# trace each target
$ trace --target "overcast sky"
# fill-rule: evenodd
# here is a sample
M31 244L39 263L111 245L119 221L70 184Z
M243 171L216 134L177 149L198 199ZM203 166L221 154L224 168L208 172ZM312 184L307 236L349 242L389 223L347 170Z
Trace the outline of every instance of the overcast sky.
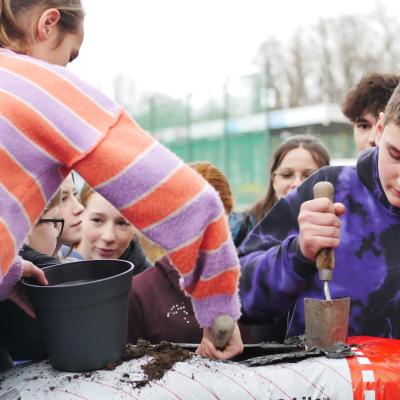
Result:
M385 0L378 3L373 0L82 0L87 14L85 24L85 38L79 58L71 64L70 68L79 75L110 94L113 78L118 74L130 75L139 91L157 91L179 97L190 91L220 86L227 79L251 72L257 50L262 41L272 35L288 38L299 25L310 25L322 17L370 11L379 4L384 4L389 11L400 17L400 0Z

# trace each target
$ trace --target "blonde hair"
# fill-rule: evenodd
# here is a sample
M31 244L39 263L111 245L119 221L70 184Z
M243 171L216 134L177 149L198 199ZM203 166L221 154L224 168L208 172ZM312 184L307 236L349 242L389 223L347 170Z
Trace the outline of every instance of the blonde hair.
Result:
M58 25L62 33L76 33L84 17L84 11L80 0L0 0L0 47L7 48L20 53L25 53L35 41L34 32L40 16L46 9L53 8L57 9L60 13L60 18Z
M44 211L43 210L43 214L50 210L51 209L57 206L60 206L61 202L61 192L59 189L52 198L47 204Z
M79 198L80 203L86 208L88 201L90 197L95 191L85 182L81 190Z
M217 167L212 164L208 162L202 161L197 162L189 163L189 166L202 176L218 193L221 199L227 214L231 214L233 207L233 197L229 183L225 176Z

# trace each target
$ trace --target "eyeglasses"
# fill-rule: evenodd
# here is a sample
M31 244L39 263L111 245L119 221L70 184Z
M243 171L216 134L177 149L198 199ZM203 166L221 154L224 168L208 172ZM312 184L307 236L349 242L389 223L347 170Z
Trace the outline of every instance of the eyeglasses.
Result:
M64 219L62 218L40 218L38 222L39 224L46 223L53 223L55 229L57 230L58 234L57 238L59 238L61 235L63 231L64 225Z
M279 171L274 171L273 176L287 182L292 182L297 178L295 177L299 177L301 182L302 182L314 173L317 171L315 170L307 170L300 172L296 172L292 170L283 170Z

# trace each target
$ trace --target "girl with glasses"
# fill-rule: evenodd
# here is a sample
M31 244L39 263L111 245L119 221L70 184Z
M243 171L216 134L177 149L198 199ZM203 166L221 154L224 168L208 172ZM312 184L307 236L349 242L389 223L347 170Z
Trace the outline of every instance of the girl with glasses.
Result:
M229 222L233 238L237 248L252 229L280 199L293 190L307 178L323 166L329 165L330 161L330 157L328 151L324 145L317 137L310 135L294 135L286 140L277 147L272 156L269 173L270 178L266 195L248 210L243 213L232 213Z
M64 225L64 220L60 216L60 192L57 192L46 208L44 212L38 221L31 230L25 242L25 252L29 246L30 247L40 253L50 256L54 254L57 244L57 240L62 233ZM23 250L22 255L25 254Z

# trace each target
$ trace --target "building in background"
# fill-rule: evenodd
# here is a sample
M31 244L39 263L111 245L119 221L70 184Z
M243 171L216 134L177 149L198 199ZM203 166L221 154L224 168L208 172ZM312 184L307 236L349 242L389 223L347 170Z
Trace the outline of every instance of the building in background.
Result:
M353 162L356 153L351 126L343 115L338 104L318 104L282 110L270 110L271 104L268 93L262 88L266 86L254 76L242 78L239 84L227 84L221 91L203 96L193 94L184 99L176 100L150 98L146 104L132 114L142 127L149 131L159 140L187 162L202 160L210 161L222 169L227 176L233 189L237 210L246 207L265 194L269 156L281 141L292 134L311 133L321 138L328 148L332 157L336 164Z

